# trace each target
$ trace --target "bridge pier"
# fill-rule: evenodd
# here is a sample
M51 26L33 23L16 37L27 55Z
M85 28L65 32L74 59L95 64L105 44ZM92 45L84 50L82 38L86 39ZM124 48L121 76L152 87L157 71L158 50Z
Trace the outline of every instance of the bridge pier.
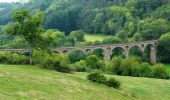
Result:
M105 51L104 54L104 60L106 61L110 61L111 60L111 56L112 52L109 50L110 51Z
M156 48L152 46L151 48L150 57L150 63L152 64L156 64L157 62L157 61L156 57L157 59L156 54Z

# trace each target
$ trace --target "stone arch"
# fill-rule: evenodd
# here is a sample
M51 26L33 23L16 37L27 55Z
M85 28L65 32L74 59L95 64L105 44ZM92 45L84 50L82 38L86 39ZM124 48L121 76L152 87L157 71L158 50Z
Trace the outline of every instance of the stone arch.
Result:
M134 45L130 47L128 53L129 57L130 55L134 56L138 56L142 58L143 58L143 51L141 47L142 46L136 45Z
M111 52L113 52L111 54L111 58L113 58L115 56L120 56L125 57L126 56L125 51L125 49L124 48L120 46L121 47L117 47L113 48Z
M77 62L81 60L85 60L85 59L87 56L85 52L83 51L85 50L77 49L73 49L75 50L71 50L68 54L69 59L71 63L73 63Z
M52 52L57 54L62 52L58 50L54 50L56 51L52 51Z
M92 55L96 55L97 56L101 59L104 59L105 55L106 49L101 47L96 47L98 48L94 48L91 53Z
M82 49L78 48L74 48L76 49L68 50L68 54L69 54L76 51L81 51L86 54L86 51Z
M144 60L150 62L151 64L155 64L156 62L156 52L157 54L156 50L157 52L156 48L157 50L156 45L158 44L154 44L150 43L148 45L147 43L144 49Z

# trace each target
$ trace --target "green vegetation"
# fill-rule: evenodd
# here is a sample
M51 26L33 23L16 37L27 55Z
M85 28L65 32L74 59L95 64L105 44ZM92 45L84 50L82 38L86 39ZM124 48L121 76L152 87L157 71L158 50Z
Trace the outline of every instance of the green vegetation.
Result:
M123 76L113 76L117 79L120 80L122 84L121 89L122 90L116 90L112 88L103 85L97 84L91 82L86 80L87 74L85 73L65 74L50 70L42 69L36 66L14 65L0 65L0 91L1 99L9 100L28 99L28 100L36 98L39 99L55 99L57 98L67 100L83 100L92 99L102 100L107 98L108 100L112 100L113 98L117 100L136 100L140 99L151 100L149 99L159 100L163 99L164 100L168 100L170 97L170 81L168 80L149 79L147 78L139 78ZM114 77L112 76L107 76L110 77Z

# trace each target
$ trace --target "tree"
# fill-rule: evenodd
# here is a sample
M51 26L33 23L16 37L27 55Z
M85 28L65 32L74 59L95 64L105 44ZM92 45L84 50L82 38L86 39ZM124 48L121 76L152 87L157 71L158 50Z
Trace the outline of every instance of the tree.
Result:
M161 18L157 19L149 18L145 18L147 19L141 20L139 21L138 26L138 32L141 33L141 36L143 40L148 40L157 39L163 34L167 32L168 32L169 25L167 21L166 20Z
M44 40L45 43L42 43L47 45L43 45L47 47L53 48L57 46L59 47L64 45L66 40L66 36L65 36L64 32L60 32L59 30L50 29L48 30L42 34L42 36Z
M76 30L78 31L72 31L70 34L71 37L75 38L76 41L80 42L84 42L86 40L84 38L85 32L81 30Z
M40 41L42 40L41 35L41 34L44 30L41 25L41 24L43 20L43 14L41 13L40 12L34 15L32 15L26 10L22 10L15 12L13 15L14 22L10 24L8 24L5 28L5 32L12 35L18 35L24 38L24 39L27 43L29 45L30 55L30 64L34 63L33 62L32 53L34 48L39 47Z
M158 54L161 61L162 62L166 63L170 63L170 42L169 44L170 38L170 32L169 32L165 34L160 37L160 42L158 46Z

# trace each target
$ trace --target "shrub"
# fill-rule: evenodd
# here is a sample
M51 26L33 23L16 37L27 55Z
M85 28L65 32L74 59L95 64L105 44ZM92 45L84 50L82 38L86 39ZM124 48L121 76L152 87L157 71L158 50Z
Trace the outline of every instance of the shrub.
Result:
M91 73L87 76L88 80L90 80L94 82L105 84L107 80L107 78L103 75L97 72L93 73Z
M117 88L120 88L121 84L119 81L114 78L111 78L107 80L106 84L111 87L119 89Z
M88 57L87 58L85 61L88 68L96 69L100 69L104 67L104 65L105 67L104 62L101 61L98 57L94 55L91 55Z
M120 57L114 57L111 62L110 64L112 69L110 70L112 70L114 74L121 75L122 73L121 67L123 59L123 58L119 56Z
M134 57L130 57L128 58L123 60L121 67L122 73L122 75L133 76L139 76L138 73L138 69L140 66L139 60L136 60L139 58Z
M8 56L8 55L10 55L5 52L0 52L0 63L7 63L8 60Z
M149 63L142 63L139 68L138 71L139 69L139 76L142 77L150 77L151 76L152 68Z
M20 54L14 53L1 52L0 55L0 63L9 64L29 64L29 58L26 56Z
M51 55L46 56L43 58L41 58L45 60L40 64L45 68L47 68L56 70L60 72L64 72L69 73L72 71L72 67L70 65L69 67L69 62L68 57L63 54L53 54Z
M166 70L165 66L161 64L156 64L153 68L152 73L152 77L156 78L165 79L169 78L168 72Z
M56 66L53 68L57 71L67 73L71 73L72 71L72 70L71 66L67 65L63 66L57 65L59 66Z
M12 57L8 60L10 64L29 64L29 58L23 55L20 55L16 53L12 53L11 56Z
M86 62L83 60L80 61L75 63L76 71L81 72L85 72L87 70L86 67Z
M79 50L76 50L72 52L69 54L69 59L71 63L73 63L77 62L81 60L85 60L86 59L86 55L83 51Z
M120 39L116 37L108 36L110 37L106 37L103 41L103 44L110 44L117 43L121 43L121 39Z

